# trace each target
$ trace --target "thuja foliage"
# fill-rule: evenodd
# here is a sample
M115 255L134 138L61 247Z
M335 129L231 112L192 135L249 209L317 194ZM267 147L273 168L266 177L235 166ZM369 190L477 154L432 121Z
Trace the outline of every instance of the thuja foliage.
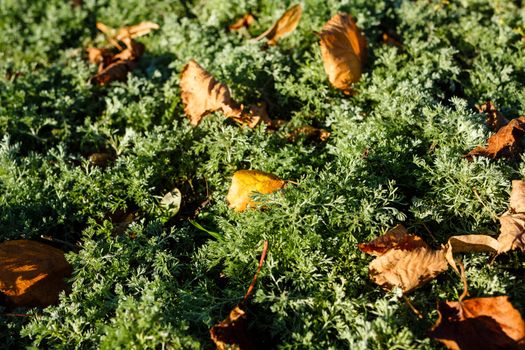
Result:
M2 0L0 12L0 240L49 236L71 244L62 246L74 270L69 293L61 295L60 304L43 309L20 310L30 317L0 316L0 342L8 347L61 348L212 348L208 328L223 319L241 299L255 271L263 240L271 245L252 300L248 304L249 330L263 348L431 349L440 346L424 335L436 318L435 301L456 299L463 289L453 272L446 273L409 296L425 318L420 321L395 293L384 293L367 279L368 258L355 245L374 238L397 223L403 223L436 248L457 233L498 233L497 217L506 211L511 180L525 177L525 163L462 158L475 146L483 145L490 132L474 105L491 99L509 119L525 113L525 6L521 1L493 0L429 1L305 0L303 17L296 31L273 48L248 40L266 29L293 2L268 0L118 1L36 1ZM235 98L246 103L264 100L272 117L290 121L279 131L240 128L215 114L207 117L197 129L190 126L184 115L178 84L181 67L192 57L230 88ZM353 96L332 89L324 72L316 32L337 11L350 12L364 32L369 42L369 62ZM141 39L147 51L126 81L100 87L88 83L97 69L86 61L83 48L105 42L94 26L98 20L116 28L145 20L158 22L161 30ZM507 295L523 313L525 257L516 251L487 264L486 255L463 256L471 296ZM236 214L224 203L231 176L237 169L258 169L295 182L269 197L264 208ZM332 131L327 143L289 142L286 134L295 127L309 124ZM161 196L177 186L184 198L180 213L173 217L159 205ZM247 31L229 32L226 26L248 11L259 18ZM97 151L113 156L105 167L93 166L87 157ZM134 213L136 220L120 234L115 229L123 213ZM401 47L384 44L381 36L386 32L397 37ZM214 232L213 237L198 227Z

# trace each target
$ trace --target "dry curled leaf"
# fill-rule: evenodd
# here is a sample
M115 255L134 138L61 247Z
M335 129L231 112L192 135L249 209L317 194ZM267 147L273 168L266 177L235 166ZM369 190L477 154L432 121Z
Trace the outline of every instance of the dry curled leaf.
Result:
M510 251L508 250L519 249L525 252L525 182L520 180L512 180L512 189L510 199L510 210L500 217L501 230L498 239L500 245L499 249L499 253Z
M56 303L60 292L66 289L67 285L64 279L71 275L72 270L62 251L53 247L35 241L23 240L13 240L0 243L0 291L9 305L18 306L40 306L44 307Z
M486 125L491 128L495 131L498 131L502 127L508 124L509 122L503 115L501 112L499 112L491 101L488 101L480 106L476 106L480 114L481 113L486 114Z
M503 349L525 349L525 323L519 311L514 308L507 296L476 298L459 302L453 301L441 302L438 307L439 318L429 333L429 336L436 339L445 345L448 349L456 350Z
M239 30L242 28L247 28L252 24L255 22L255 18L251 13L247 13L242 17L240 18L228 27L230 31L234 31Z
M144 21L135 25L124 27L118 29L118 33L115 38L122 41L126 38L131 38L129 39L140 37L149 34L151 31L159 29L160 27L158 24L150 21Z
M445 248L445 256L448 262L455 271L460 274L452 254L460 253L481 252L497 253L500 245L496 239L487 235L459 235L450 237Z
M253 40L260 40L264 38L266 39L269 45L276 45L279 40L284 37L288 35L294 31L298 25L302 14L302 4L296 4L287 9L283 15L267 30Z
M433 250L418 236L408 234L406 230L403 226L399 225L384 235L373 241L368 244L362 244L357 246L363 251L376 257L369 265L369 271L370 277L375 283L388 290L398 287L402 289L405 294L429 281L448 268L447 261L443 250Z
M113 81L124 81L126 78L128 73L131 69L130 63L127 61L118 61L111 64L103 69L92 78L92 82L94 82L101 86L106 85Z
M343 13L339 13L330 19L323 27L321 32L319 33L321 50L324 68L332 85L336 88L342 90L346 93L350 93L351 89L351 84L357 82L361 76L367 55L367 42L365 37L361 32L350 15Z
M288 140L291 142L295 142L302 137L308 140L325 142L331 134L330 132L326 130L321 128L317 128L310 126L305 126L294 129L288 136Z
M144 44L137 42L130 38L125 38L123 41L126 46L126 48L117 54L113 56L113 61L135 61L139 59L143 54L145 50Z
M229 90L227 86L219 82L209 73L194 60L190 60L185 66L181 73L180 84L185 113L188 117L191 125L197 126L201 121L203 117L210 113L221 110L226 116L240 116L242 111L239 105L232 98Z
M525 132L525 115L516 119L511 120L508 125L502 127L493 135L489 138L487 147L477 147L468 153L465 157L470 160L475 156L483 156L494 159L507 158L516 159L522 151L521 138Z
M226 319L215 325L210 330L210 334L211 338L214 342L219 350L232 349L247 350L255 348L247 331L247 317L245 312L237 305L230 313Z
M245 211L249 207L253 207L258 204L253 200L252 195L256 193L263 194L269 194L283 188L286 182L271 174L260 171L252 170L240 170L235 172L232 178L232 182L227 195L227 200L231 209L232 207L235 211L240 212Z
M113 54L111 50L107 48L88 48L86 50L88 57L88 61L91 63L99 65L101 64L103 65L107 65L112 60Z

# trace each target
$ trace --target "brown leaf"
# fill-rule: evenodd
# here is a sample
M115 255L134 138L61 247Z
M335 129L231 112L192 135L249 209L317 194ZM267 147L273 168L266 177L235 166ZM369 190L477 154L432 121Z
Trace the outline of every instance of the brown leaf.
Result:
M113 61L135 61L139 59L143 54L145 50L144 44L137 42L130 38L125 38L123 41L127 47L119 53L113 56Z
M229 316L218 324L213 326L210 330L210 334L211 338L214 342L219 350L232 349L246 350L255 349L250 337L248 336L247 327L247 319L246 314L238 305L230 312Z
M459 253L482 252L497 253L500 245L496 239L487 235L461 235L450 237L445 248L445 256L448 262L457 273L460 274L452 254Z
M126 78L128 73L131 69L129 62L125 61L118 61L111 64L107 67L103 69L92 78L92 82L102 86L106 85L113 81L124 81Z
M264 38L266 39L269 45L276 45L279 40L293 32L296 28L300 20L302 13L302 5L299 3L288 8L282 16L267 30L253 40L260 40Z
M461 301L463 302L449 301L440 303L438 307L439 318L429 333L429 336L436 339L445 345L448 349L455 350L502 349L525 349L525 323L519 311L512 306L507 296L477 298Z
M398 287L402 289L405 294L429 281L448 268L447 261L443 250L433 250L419 237L414 235L410 235L403 226L399 225L384 235L373 241L368 244L362 244L357 246L363 251L373 255L377 256L369 265L369 271L370 277L375 283L388 290Z
M321 32L319 33L321 50L324 68L332 85L336 88L342 90L346 93L350 93L351 84L356 82L360 79L367 55L367 42L365 37L361 32L350 15L343 13L339 13L330 19L323 27Z
M118 28L118 34L116 35L116 39L122 41L126 38L131 38L129 39L140 37L149 34L151 31L159 29L160 27L158 24L150 21L143 21L138 24L126 27Z
M0 243L0 290L9 305L18 306L40 306L44 307L56 303L60 292L66 289L65 278L71 275L72 270L62 251L53 247L35 241L23 240L13 240Z
M112 60L113 54L110 49L104 48L87 48L86 51L88 55L88 61L91 63L99 65L100 64L107 65Z
M480 106L476 106L480 114L481 113L486 113L486 125L490 127L495 131L498 131L502 127L508 124L510 122L499 112L491 101L488 101Z
M401 42L394 37L394 36L389 34L389 33L386 32L382 34L382 39L383 43L389 45L398 47L402 47L402 46Z
M240 18L228 27L230 31L234 31L239 30L242 28L247 28L252 24L255 22L255 18L251 13L247 13L242 17Z
M310 126L305 126L294 129L288 136L288 140L291 142L296 142L299 138L303 137L306 139L314 141L319 141L323 142L327 140L331 134L330 132L326 130L321 128L317 128Z
M252 198L253 193L269 194L283 188L286 182L271 174L255 170L239 170L234 173L229 191L227 195L227 199L230 208L233 208L236 212L241 212L247 209L247 207L253 207L258 204Z
M232 98L229 90L227 86L219 82L194 60L190 60L185 66L181 73L180 84L185 113L190 120L190 124L196 126L200 123L203 117L210 113L221 110L228 116L240 116L241 112L240 106Z
M399 224L397 226L389 230L383 235L368 243L361 243L357 245L360 250L368 254L375 256L380 256L392 249L411 250L420 247L428 248L428 245L418 236L409 234L405 227Z
M485 156L493 159L506 158L517 158L522 151L521 138L525 131L525 115L519 118L511 120L508 125L502 127L493 135L488 140L488 147L477 147L468 153L465 157L470 160L475 156Z
M499 218L501 226L500 233L498 239L499 245L500 243L499 253L510 251L508 250L519 249L525 252L525 182L518 180L512 180L512 189L510 199L510 210Z

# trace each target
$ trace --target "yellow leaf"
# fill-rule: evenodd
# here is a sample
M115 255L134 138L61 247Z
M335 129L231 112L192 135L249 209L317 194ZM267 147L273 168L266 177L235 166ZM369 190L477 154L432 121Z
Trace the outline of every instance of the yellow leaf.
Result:
M351 84L356 82L360 79L365 61L367 56L367 43L366 39L349 14L339 13L330 19L323 27L320 33L319 32L322 57L325 71L327 73L329 80L334 87L343 91L349 94Z
M239 212L245 211L247 207L253 207L258 204L252 198L253 193L269 194L283 188L286 182L271 174L260 171L252 170L239 170L233 175L231 185L227 197L229 207Z

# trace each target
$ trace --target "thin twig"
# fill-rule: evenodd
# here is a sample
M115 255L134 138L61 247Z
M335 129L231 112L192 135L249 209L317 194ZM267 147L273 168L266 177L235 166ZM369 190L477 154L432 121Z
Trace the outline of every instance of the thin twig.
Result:
M423 221L422 223L421 221L421 223L427 232L431 237L434 241L435 242L437 242L437 240L435 236L434 236L430 230Z
M476 188L477 187L472 187L472 190L480 204L487 210L489 211L493 219L498 219L498 218L497 214L493 212L493 210L488 207L481 198Z
M246 293L242 302L244 304L253 292L257 279L259 273L262 267L266 257L268 248L268 240L264 241L263 249L261 255L261 256L257 270L249 287Z
M404 295L403 294L403 298L405 302L407 305L411 310L418 318L422 319L424 318L422 314L414 307L409 298Z

